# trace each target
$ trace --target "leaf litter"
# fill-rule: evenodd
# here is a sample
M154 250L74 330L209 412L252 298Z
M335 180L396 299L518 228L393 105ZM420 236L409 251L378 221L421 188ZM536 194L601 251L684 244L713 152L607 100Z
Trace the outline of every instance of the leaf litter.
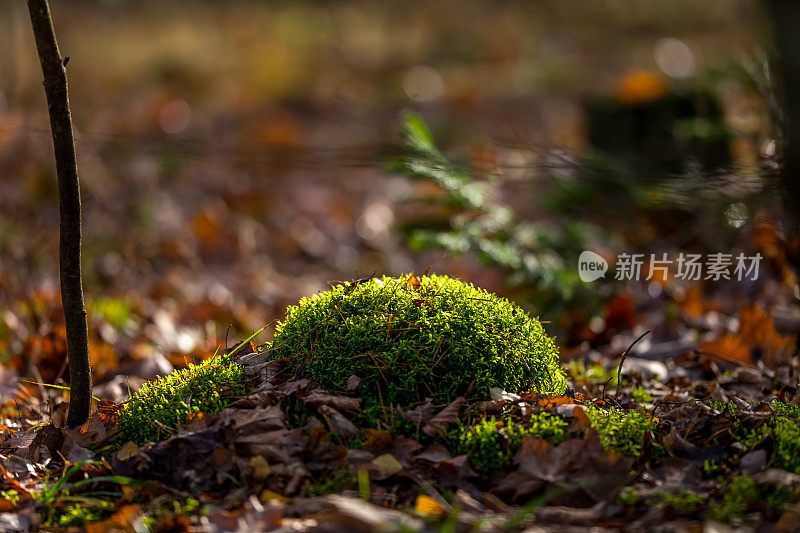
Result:
M429 400L396 415L406 423L396 427L359 427L355 421L362 402L349 391L334 395L306 379L285 381L280 362L262 360L256 349L237 357L257 381L252 392L218 413L193 413L172 436L161 442L139 446L128 441L112 448L120 405L103 400L87 424L75 430L63 429L63 413L48 424L6 433L0 448L3 455L0 522L11 531L42 527L41 494L72 467L78 473L63 482L64 495L48 503L60 512L68 510L68 498L88 493L88 489L104 486L117 512L102 511L87 527L134 530L145 517L157 528L212 531L280 530L309 531L437 530L450 522L459 530L509 531L535 527L647 528L662 525L675 530L723 522L746 527L769 524L777 530L788 530L800 496L800 464L791 462L800 441L785 422L797 425L796 362L780 355L790 342L771 329L766 336L743 327L738 334L719 337L748 347L765 346L773 364L716 357L706 349L689 350L655 368L638 354L596 360L592 373L577 363L570 365L571 387L563 397L492 391L492 400L469 403L463 397L445 405L435 405ZM463 447L463 435L492 417L498 433L475 450ZM555 416L565 424L558 439L514 432ZM203 512L168 512L145 503L155 495L177 502L202 502ZM476 469L495 452L509 454L508 464L486 476ZM764 314L750 311L743 319L764 322ZM609 378L618 378L610 394ZM649 428L636 433L637 422Z

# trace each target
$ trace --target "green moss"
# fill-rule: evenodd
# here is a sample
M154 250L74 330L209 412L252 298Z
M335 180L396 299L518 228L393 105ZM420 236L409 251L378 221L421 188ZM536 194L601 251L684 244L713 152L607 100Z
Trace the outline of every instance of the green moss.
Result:
M622 488L618 494L617 493L616 501L621 504L627 506L636 506L640 501L640 496L636 488L632 486Z
M719 476L724 470L724 466L715 460L711 460L705 459L703 465L703 474L706 479L711 479Z
M625 411L614 407L606 411L591 405L587 410L587 415L591 421L592 427L600 433L602 443L604 447L629 456L638 457L641 452L641 446L646 433L654 430L657 424L649 414L639 410Z
M20 496L19 492L13 489L8 490L4 490L0 491L0 499L9 500L13 504L17 504L20 500Z
M764 447L772 452L770 466L786 470L800 475L800 407L776 400L769 404L773 412L773 416L758 428L749 428L739 422L737 416L737 424L731 431L732 436L743 443L749 449Z
M299 304L288 308L286 319L276 327L276 335L269 349L271 358L287 358L289 371L298 377L309 378L334 393L345 393L349 376L355 375L362 379L355 392L364 399L364 420L385 419L389 406L409 407L429 397L437 404L448 403L460 395L475 399L488 399L490 386L517 393L532 391L561 394L566 388L565 378L558 364L557 347L538 321L507 300L447 276L419 276L419 286L411 286L407 276L372 279L340 285L326 292L302 299Z
M456 454L467 454L471 465L478 473L487 478L496 473L507 469L513 457L520 448L523 438L527 436L550 440L555 446L566 439L565 430L568 424L561 418L544 412L533 416L524 423L516 424L509 419L503 423L498 421L493 417L485 418L469 429L463 427L456 450Z
M249 380L242 367L223 356L217 356L197 365L191 364L185 369L147 383L132 398L124 407L120 414L119 425L120 442L131 441L141 444L148 442L162 440L177 431L179 424L184 423L191 412L218 412L225 408L235 399L247 394L251 388Z
M81 504L73 504L60 509L51 520L45 520L43 525L51 527L56 526L61 528L80 527L87 523L102 519L108 513L103 510L86 506Z
M637 386L631 390L631 394L633 399L638 403L648 403L652 402L652 395L646 390L641 386Z
M721 501L713 503L709 509L709 517L724 522L735 522L739 520L751 509L760 509L767 513L768 518L775 518L781 514L789 504L796 503L800 494L800 489L784 486L758 486L753 478L742 476L737 476L723 488L723 497Z
M690 515L697 511L705 502L703 498L687 489L677 493L672 493L664 491L660 491L660 496L663 501L669 505L680 515Z
M195 520L204 515L208 514L209 506L201 504L199 500L189 497L182 504L180 499L172 499L164 501L159 498L155 500L146 513L141 518L148 531L159 531L159 523L177 517L184 517Z
M774 455L772 461L773 466L792 472L796 474L800 473L800 427L797 420L790 418L781 416L772 422L774 436L775 440L774 445Z

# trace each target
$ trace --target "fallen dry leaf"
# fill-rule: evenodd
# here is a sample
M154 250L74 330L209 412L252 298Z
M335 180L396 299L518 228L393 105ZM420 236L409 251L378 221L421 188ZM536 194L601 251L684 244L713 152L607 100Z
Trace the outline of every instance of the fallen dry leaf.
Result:
M715 340L702 343L698 346L700 350L748 364L752 364L761 359L768 366L774 366L776 362L782 362L791 354L795 344L795 339L793 335L780 335L775 328L773 319L755 303L739 311L739 329L737 333L728 333Z
M441 516L444 512L443 507L434 499L426 495L418 495L415 501L414 510L418 513L435 517Z
M383 479L395 474L403 470L403 466L392 454L385 454L375 458L372 462L378 469L378 479Z
M433 437L445 431L448 426L458 423L458 417L460 409L467 401L462 397L458 397L432 418L423 426L423 432L428 436Z
M339 411L352 412L357 412L361 405L362 399L332 395L321 389L316 389L302 397L303 402L315 406L328 406Z

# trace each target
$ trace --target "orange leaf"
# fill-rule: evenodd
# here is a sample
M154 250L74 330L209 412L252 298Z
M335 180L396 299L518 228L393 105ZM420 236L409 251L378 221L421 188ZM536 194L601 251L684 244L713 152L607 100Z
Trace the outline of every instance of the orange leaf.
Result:
M753 304L739 312L739 330L736 334L729 333L715 340L700 344L699 349L711 353L749 364L760 358L769 366L791 354L796 339L791 335L783 336L776 331L773 319L757 306Z
M444 510L438 502L429 496L425 495L420 495L416 497L415 506L415 511L421 514L436 516L441 516L444 512Z

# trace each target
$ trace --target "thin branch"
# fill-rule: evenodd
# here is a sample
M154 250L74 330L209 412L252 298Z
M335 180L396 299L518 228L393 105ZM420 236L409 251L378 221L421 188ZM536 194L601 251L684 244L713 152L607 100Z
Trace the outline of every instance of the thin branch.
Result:
M621 386L621 371L624 363L632 348L643 338L652 331L648 330L631 343L629 347L625 351L622 355L618 368L618 381L615 393L615 400L619 397Z
M81 209L79 183L65 66L60 54L47 0L27 0L28 7L43 75L53 140L58 182L60 221L59 267L62 302L65 318L71 393L67 424L70 428L82 425L90 415L92 389L86 313L83 296L81 273Z

